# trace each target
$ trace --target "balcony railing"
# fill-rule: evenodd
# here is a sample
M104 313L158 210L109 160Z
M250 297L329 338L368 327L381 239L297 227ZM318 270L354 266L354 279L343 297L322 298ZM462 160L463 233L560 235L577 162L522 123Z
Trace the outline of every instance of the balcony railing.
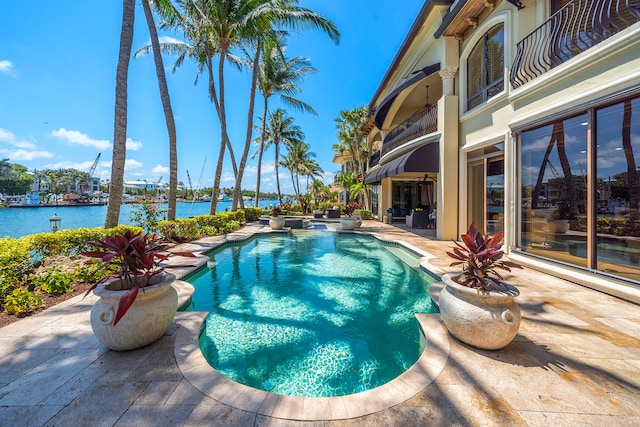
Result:
M424 135L437 131L437 118L438 112L436 104L419 111L389 132L384 139L381 152L382 156L407 142Z
M517 54L511 70L510 83L516 88L540 76L546 72L636 23L640 20L640 0L574 0L566 5L552 16L544 23L517 44Z
M379 164L380 158L380 151L375 151L377 152L373 153L369 162L369 168L372 168L378 164Z

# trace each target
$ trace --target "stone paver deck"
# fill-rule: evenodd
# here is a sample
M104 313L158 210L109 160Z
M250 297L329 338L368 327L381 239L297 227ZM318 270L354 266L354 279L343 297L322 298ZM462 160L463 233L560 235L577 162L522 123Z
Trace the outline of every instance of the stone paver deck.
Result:
M507 279L521 290L518 302L524 315L517 338L502 351L475 350L450 337L436 315L424 315L420 320L429 350L409 372L381 388L341 398L311 399L280 396L241 386L217 374L201 360L195 340L204 314L179 312L172 327L159 341L142 349L121 353L106 350L92 335L88 314L95 297L76 298L0 329L0 426L172 426L177 425L300 426L409 426L413 425L544 426L640 426L640 306L528 269L517 270ZM413 231L367 220L362 229L385 241L401 241L430 255L421 262L439 274L449 269L445 251L452 244L433 240L434 230ZM252 225L229 235L205 239L188 245L189 250L205 250L224 241L243 238L266 227Z

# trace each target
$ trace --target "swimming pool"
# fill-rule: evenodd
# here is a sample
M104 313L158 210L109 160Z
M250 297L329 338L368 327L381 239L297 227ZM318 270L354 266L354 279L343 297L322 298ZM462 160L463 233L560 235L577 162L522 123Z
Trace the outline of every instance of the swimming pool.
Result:
M318 397L345 395L371 389L392 380L410 367L422 352L424 344L414 312L435 312L427 291L432 279L420 271L416 256L397 246L383 245L371 237L340 233L299 231L292 236L276 234L254 238L243 244L226 246L210 254L210 268L201 271L188 280L195 285L194 310L211 312L199 342L203 353L211 365L222 374L242 384L284 395Z

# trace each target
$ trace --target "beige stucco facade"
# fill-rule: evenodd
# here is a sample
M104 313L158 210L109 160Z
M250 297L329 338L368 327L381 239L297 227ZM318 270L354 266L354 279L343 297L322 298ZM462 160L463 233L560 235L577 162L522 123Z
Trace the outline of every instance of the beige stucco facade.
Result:
M589 135L595 135L595 112L602 107L640 94L640 23L633 24L570 57L522 83L510 81L514 74L528 74L529 70L515 69L519 43L526 38L535 40L537 30L549 23L553 5L550 0L521 1L522 8L516 7L516 1L450 1L426 2L370 103L377 125L367 135L381 153L379 163L371 166L368 173L378 177L378 210L374 213L381 221L391 208L394 217L408 213L410 208L436 209L436 237L443 240L456 239L472 221L483 220L487 232L504 231L507 250L524 263L594 287L607 288L620 295L637 293L640 275L626 269L623 277L603 277L583 269L550 262L542 257L529 258L525 247L527 224L523 208L530 202L523 194L521 133L547 126L560 119L589 113ZM476 72L469 62L475 49L494 28L500 28L503 36L504 85L481 103L471 106L467 97L470 72ZM408 171L397 165L399 157L408 158L419 148L429 144L438 144L437 170ZM415 126L415 116L426 108L437 108L436 126L408 140L398 139L399 128ZM594 232L583 240L588 247L586 264L594 271L601 264L590 251L595 247L596 219L589 217L587 224ZM591 164L580 164L586 187L595 189L595 155L591 153ZM504 181L498 183L500 206L489 206L488 186L497 175ZM405 83L412 73L437 64L438 70L410 84ZM436 199L425 204L423 184L434 185ZM597 197L590 189L589 196L580 201L580 207L594 205ZM550 165L555 175L561 165ZM571 7L578 9L583 2L577 1ZM541 47L540 57L548 56ZM582 143L592 144L592 137Z

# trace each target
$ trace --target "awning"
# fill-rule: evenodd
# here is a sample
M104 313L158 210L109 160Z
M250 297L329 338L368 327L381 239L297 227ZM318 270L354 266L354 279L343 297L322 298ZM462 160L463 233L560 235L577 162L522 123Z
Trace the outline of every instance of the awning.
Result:
M393 89L389 91L377 106L374 116L374 120L378 128L381 129L385 118L397 96L405 89L411 86L432 74L440 70L440 63L437 63L416 71L412 73L399 82Z
M382 165L376 170L368 175L363 182L366 184L378 183L385 178L394 176L404 172L419 172L423 173L430 172L439 172L439 142L433 142L422 146L410 152L404 154Z

